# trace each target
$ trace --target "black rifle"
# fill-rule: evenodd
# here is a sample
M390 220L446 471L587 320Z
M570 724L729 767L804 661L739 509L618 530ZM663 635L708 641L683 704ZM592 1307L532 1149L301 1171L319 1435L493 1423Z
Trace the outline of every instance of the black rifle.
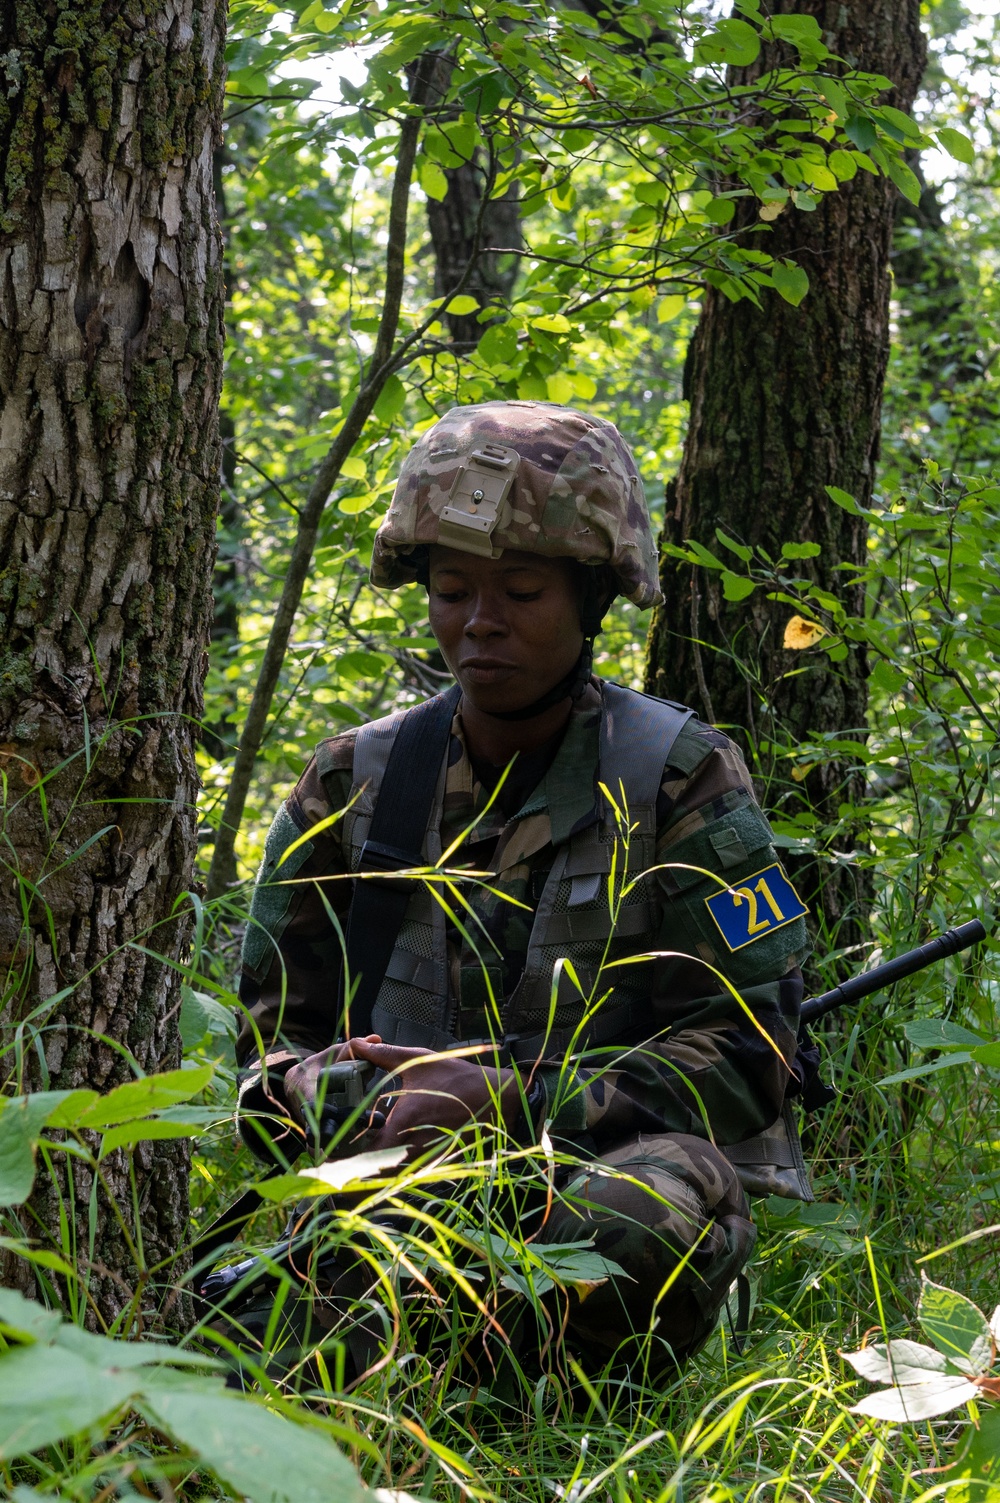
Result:
M801 1011L801 1023L808 1027L830 1012L844 1005L852 1004L948 956L961 952L987 937L987 930L977 918L951 929L922 945L856 976L836 988L804 1001Z

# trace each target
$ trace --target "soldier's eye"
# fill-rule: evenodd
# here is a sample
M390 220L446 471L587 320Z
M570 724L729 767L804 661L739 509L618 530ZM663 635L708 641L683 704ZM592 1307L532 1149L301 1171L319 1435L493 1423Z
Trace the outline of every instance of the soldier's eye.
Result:
M439 589L435 591L436 598L447 603L458 603L464 596L465 592L460 590L454 591L444 591Z
M509 598L517 602L530 602L539 599L543 591L541 589L533 591L527 592L508 591Z

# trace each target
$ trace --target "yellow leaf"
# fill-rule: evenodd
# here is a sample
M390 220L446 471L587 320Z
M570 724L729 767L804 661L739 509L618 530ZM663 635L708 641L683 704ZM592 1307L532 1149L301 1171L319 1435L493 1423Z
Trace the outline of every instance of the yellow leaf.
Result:
M783 648L787 650L801 650L812 646L827 634L825 629L817 623L796 615L789 619L786 625L783 640Z
M785 207L785 203L781 202L770 202L761 205L759 209L759 218L766 222L774 221L781 214Z
M800 783L804 781L810 773L818 764L813 763L807 764L799 764L792 768L791 773L793 780Z
M571 400L574 394L574 385L570 378L565 375L557 373L546 378L546 385L549 401L560 404L566 404Z
M657 322L662 324L671 320L678 315L685 305L686 299L681 295L673 295L662 298L657 309Z
M351 456L344 460L342 467L342 473L346 478L358 480L362 480L366 477L367 469L365 462L361 457Z

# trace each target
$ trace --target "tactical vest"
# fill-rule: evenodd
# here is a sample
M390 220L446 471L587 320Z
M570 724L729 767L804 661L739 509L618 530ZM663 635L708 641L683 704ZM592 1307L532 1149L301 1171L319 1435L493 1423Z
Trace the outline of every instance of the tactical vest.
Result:
M694 711L603 681L599 780L627 812L628 837L624 841L611 807L602 795L596 821L559 844L537 905L522 976L510 996L501 1000L492 1038L512 1062L526 1063L642 1037L649 1026L650 962L601 973L601 966L655 946L663 901L655 876L640 877L655 865L656 803L670 749ZM453 1032L459 1003L449 990L446 913L423 882L415 885L372 1014L372 1027L386 1042L444 1050L484 1040L457 1039ZM750 1193L812 1199L793 1119L787 1110L767 1133L724 1149ZM392 746L406 710L361 727L355 742L351 802L343 821L343 848L357 872ZM439 861L442 851L440 831L448 758L443 759L424 840L423 859L429 866ZM615 914L608 902L608 876L615 871ZM571 961L579 987L563 965L554 981L558 961Z

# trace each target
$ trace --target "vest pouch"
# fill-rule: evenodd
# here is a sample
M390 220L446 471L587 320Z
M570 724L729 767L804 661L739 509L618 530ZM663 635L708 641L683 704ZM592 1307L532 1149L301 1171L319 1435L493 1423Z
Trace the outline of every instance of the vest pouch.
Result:
M792 1107L786 1100L780 1116L772 1126L751 1138L736 1144L720 1146L720 1150L734 1166L747 1195L761 1197L772 1195L812 1203L815 1199L808 1177Z

